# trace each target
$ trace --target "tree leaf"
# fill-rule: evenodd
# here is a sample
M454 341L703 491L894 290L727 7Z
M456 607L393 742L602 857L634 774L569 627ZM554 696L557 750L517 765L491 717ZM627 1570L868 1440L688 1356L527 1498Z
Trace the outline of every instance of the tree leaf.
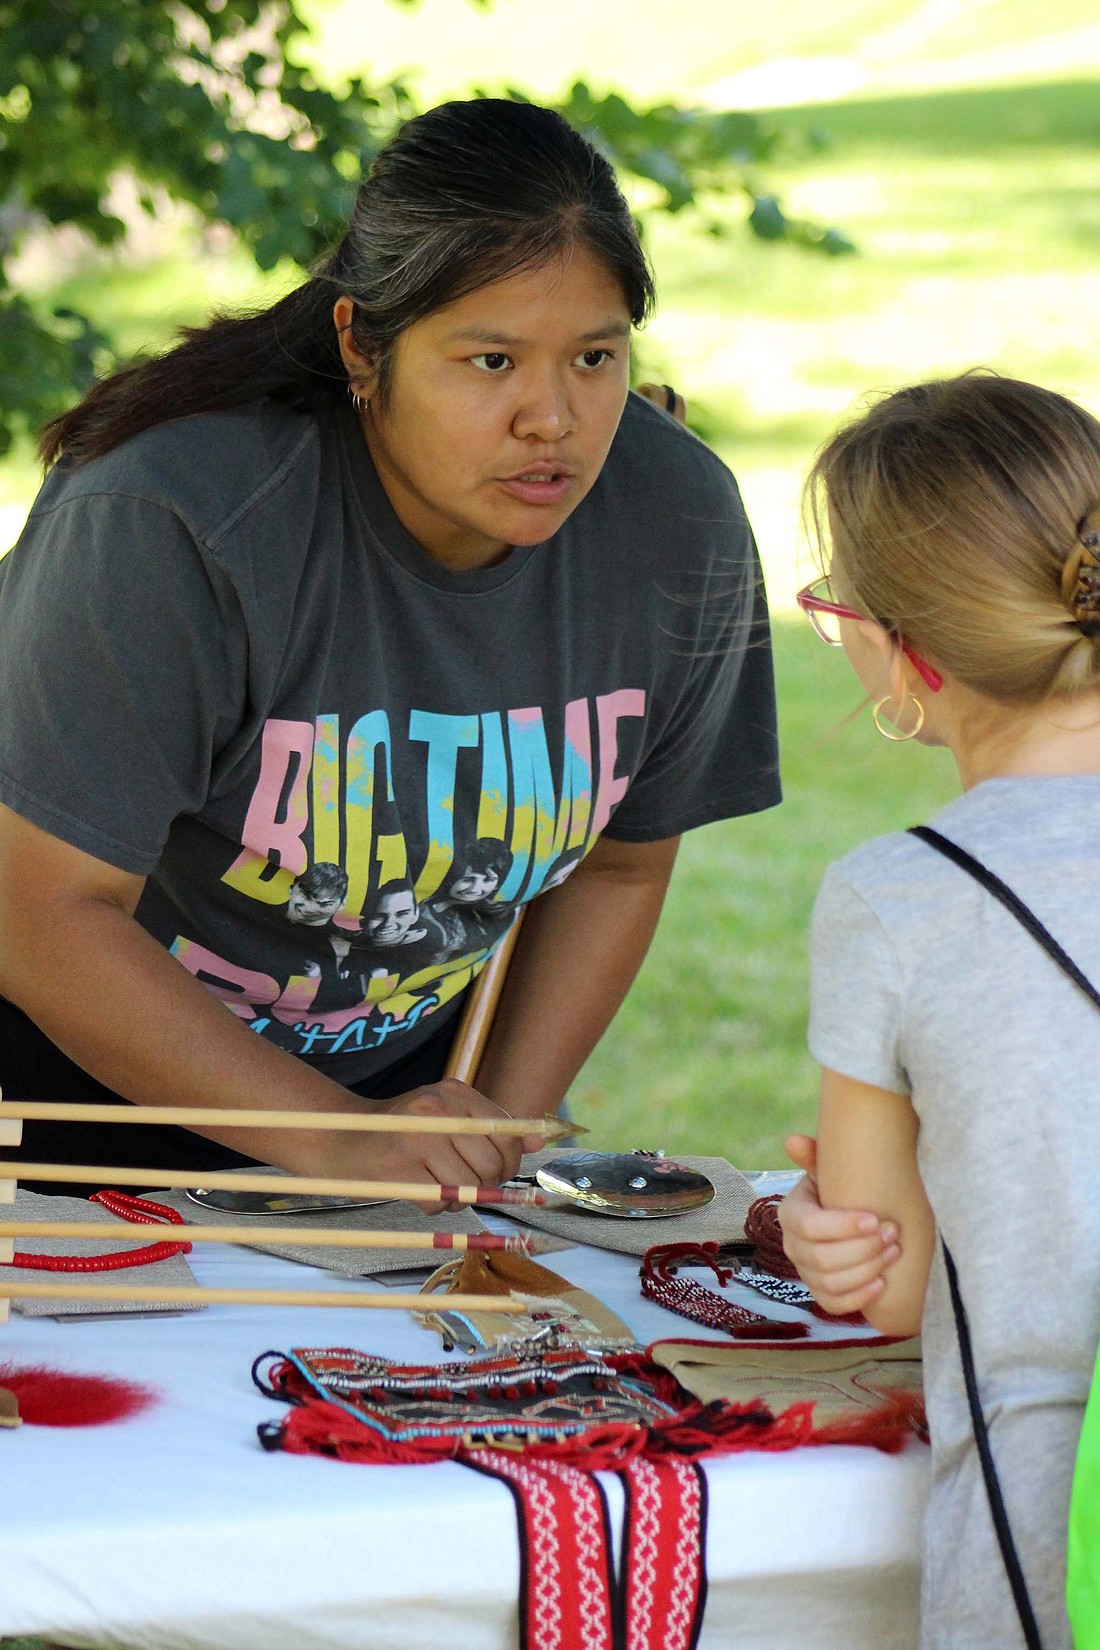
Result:
M340 96L326 89L295 59L294 46L309 30L293 0L97 0L51 0L49 7L0 3L0 441L59 412L115 359L110 340L75 311L49 312L6 290L5 264L31 225L76 226L102 246L118 243L126 227L106 203L117 173L128 172L147 211L161 190L208 221L229 224L263 270L289 259L307 267L346 223L361 169L415 105L405 77L378 84L354 76ZM725 235L714 208L740 192L750 198L749 227L762 240L781 240L834 257L853 248L841 231L786 217L775 194L758 187L750 169L778 161L790 140L763 115L661 104L638 108L619 91L598 96L580 79L559 106L563 115L595 142L622 174L643 180L659 194L658 209L697 215L701 232Z

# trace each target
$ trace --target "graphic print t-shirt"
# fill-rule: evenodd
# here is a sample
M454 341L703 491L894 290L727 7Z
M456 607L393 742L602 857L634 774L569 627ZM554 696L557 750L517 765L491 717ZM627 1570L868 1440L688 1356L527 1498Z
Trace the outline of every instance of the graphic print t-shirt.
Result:
M256 407L167 424L80 468L58 467L47 480L20 542L0 566L0 800L44 829L115 866L147 877L138 920L251 1029L347 1083L364 1080L424 1040L500 942L518 906L566 878L601 834L643 843L778 801L773 692L766 615L755 549L732 478L715 456L666 417L632 395L603 474L555 538L475 573L447 573L398 524L348 408L315 416Z

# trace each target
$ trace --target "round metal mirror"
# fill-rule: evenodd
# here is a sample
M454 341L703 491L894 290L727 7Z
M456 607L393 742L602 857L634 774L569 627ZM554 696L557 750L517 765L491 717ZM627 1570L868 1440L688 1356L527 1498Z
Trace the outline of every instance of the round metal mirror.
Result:
M535 1179L546 1190L562 1196L581 1209L602 1215L632 1218L666 1217L700 1208L714 1199L714 1187L706 1175L659 1155L637 1151L628 1153L583 1152L553 1160L537 1168Z

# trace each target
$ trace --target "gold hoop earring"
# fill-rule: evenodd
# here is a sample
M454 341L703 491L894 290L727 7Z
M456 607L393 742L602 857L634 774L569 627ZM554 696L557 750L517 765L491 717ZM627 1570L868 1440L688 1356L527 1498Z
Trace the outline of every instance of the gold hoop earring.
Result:
M893 695L886 695L872 706L872 718L877 731L882 737L890 742L906 742L916 737L923 727L925 719L925 709L916 695L906 690L906 699L911 700L916 709L916 720L912 729L906 732L900 732L884 723L882 715L884 707L891 702Z

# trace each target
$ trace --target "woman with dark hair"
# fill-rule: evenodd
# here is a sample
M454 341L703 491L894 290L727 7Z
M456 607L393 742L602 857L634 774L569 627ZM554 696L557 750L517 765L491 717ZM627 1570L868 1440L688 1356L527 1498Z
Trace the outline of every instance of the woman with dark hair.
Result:
M652 307L652 282L629 211L604 158L557 115L529 104L481 100L445 105L405 124L365 177L346 236L306 283L267 310L190 330L176 348L108 378L42 434L48 475L22 537L0 571L0 1082L9 1095L288 1109L375 1108L454 1115L552 1112L620 1002L648 948L683 829L771 805L779 797L767 620L754 545L731 476L676 420L628 393L630 336ZM362 1002L331 1006L303 957L295 903L309 865L339 868L343 893L325 931L336 955L384 885L407 881L421 907L450 887L464 841L498 843L496 900L509 908L533 900L564 855L581 861L528 915L476 1090L441 1079L463 992L486 953L442 957L410 978L372 969ZM219 1166L246 1154L297 1171L491 1182L515 1168L516 1148L473 1137L343 1136L263 1129L186 1131L30 1124L22 1150L37 1159Z

